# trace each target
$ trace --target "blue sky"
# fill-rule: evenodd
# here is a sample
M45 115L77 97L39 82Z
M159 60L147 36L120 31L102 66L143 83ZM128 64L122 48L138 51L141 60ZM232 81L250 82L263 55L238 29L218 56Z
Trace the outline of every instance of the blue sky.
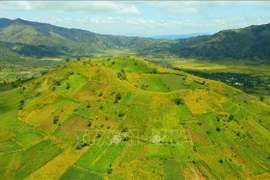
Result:
M266 1L57 1L0 1L0 17L4 17L13 19L20 18L28 20L50 23L56 25L71 28L83 29L102 34L107 34L133 36L148 36L165 35L184 34L201 33L212 34L224 29L241 28L251 25L256 25L270 23L270 3Z

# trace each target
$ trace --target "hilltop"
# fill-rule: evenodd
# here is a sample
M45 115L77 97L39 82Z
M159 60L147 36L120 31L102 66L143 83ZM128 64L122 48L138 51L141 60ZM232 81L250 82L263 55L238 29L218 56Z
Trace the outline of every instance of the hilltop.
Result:
M96 53L101 53L107 50L128 50L136 53L137 55L164 58L173 56L178 57L202 59L208 59L214 61L239 60L251 61L259 63L269 63L270 51L267 45L270 43L270 24L252 26L240 29L225 30L209 36L201 36L175 40L157 39L147 38L104 35L78 29L70 29L56 26L44 23L33 22L20 19L11 20L2 18L0 20L0 38L1 46L7 48L11 51L24 56L44 57L69 56L92 57Z
M222 83L197 77L181 71L163 68L150 63L141 58L131 56L123 57L92 59L87 59L68 63L36 79L20 84L19 88L0 91L1 126L0 131L0 176L4 178L26 179L73 179L80 178L105 179L184 179L261 179L269 177L269 121L269 106L254 97L248 95L241 91Z

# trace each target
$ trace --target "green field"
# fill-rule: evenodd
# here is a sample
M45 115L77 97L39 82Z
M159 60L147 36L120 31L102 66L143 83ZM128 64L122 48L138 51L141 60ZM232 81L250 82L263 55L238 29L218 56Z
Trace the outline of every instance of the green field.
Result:
M66 64L37 78L24 82L15 87L10 83L0 85L0 176L4 179L70 179L269 179L269 155L270 151L269 140L270 124L268 120L270 108L268 104L240 90L216 81L205 79L177 70L167 69L148 62L141 58L132 56L91 59L84 59Z

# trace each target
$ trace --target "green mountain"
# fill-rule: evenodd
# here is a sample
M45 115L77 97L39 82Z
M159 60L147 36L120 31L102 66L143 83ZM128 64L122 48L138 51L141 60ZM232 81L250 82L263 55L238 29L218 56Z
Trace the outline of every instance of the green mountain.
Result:
M95 52L101 52L105 50L132 48L133 50L142 49L147 45L148 46L155 41L151 39L132 37L134 38L129 38L120 36L102 35L97 34L87 31L76 29L71 29L59 27L48 24L26 21L21 19L11 20L1 18L0 21L0 41L8 43L13 43L15 47L20 46L19 50L11 46L11 44L7 44L1 43L2 46L8 47L17 52L21 54L41 57L47 56L47 57L67 55L78 56L89 56Z
M270 43L270 24L249 27L241 29L229 30L222 31L210 36L202 36L184 39L176 40L155 39L147 38L102 35L78 29L71 29L54 26L49 24L26 21L21 19L11 20L2 18L0 21L0 45L9 49L14 52L27 56L44 57L67 56L91 56L93 53L102 52L106 50L121 50L128 49L142 56L161 57L166 57L171 56L201 59L220 60L248 60L265 63L269 63L270 51L268 44Z
M269 47L270 41L270 24L266 24L264 25L252 26L245 28L241 29L227 30L221 31L213 35L209 36L204 36L186 39L182 40L178 40L178 42L174 43L168 48L161 48L157 50L155 47L149 47L149 49L145 49L145 56L149 50L153 53L158 52L160 53L165 52L165 53L169 52L179 57L184 57L200 59L221 60L252 60L250 61L269 63L270 51Z
M18 88L7 90L4 85L0 85L0 177L4 179L269 179L269 155L269 106L259 100L236 89L219 82L200 78L181 71L162 68L136 57L90 59L68 63L36 79L20 84Z

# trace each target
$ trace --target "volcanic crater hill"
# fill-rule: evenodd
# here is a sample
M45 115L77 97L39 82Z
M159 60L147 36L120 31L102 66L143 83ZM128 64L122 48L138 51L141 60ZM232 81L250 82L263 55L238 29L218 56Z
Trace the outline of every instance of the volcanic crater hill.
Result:
M18 88L11 91L1 91L0 96L0 105L2 113L0 133L0 176L4 178L19 179L35 179L39 178L48 179L72 179L76 178L107 179L233 179L261 179L269 177L269 106L255 98L222 83L197 77L184 72L162 68L137 57L127 57L92 59L87 59L68 63L38 78L22 84Z

